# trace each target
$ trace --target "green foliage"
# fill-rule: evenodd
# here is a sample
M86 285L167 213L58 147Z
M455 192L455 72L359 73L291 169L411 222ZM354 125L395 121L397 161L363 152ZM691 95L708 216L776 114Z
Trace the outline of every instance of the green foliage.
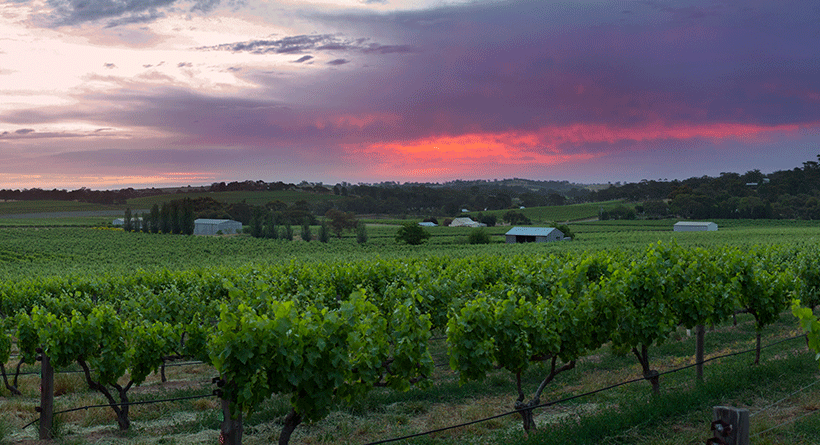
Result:
M335 209L331 209L326 212L325 216L329 221L329 225L338 238L341 238L344 231L355 229L357 226L357 221L353 212L342 212Z
M482 228L475 228L469 233L468 240L469 244L490 244L490 237L488 233Z
M415 223L409 222L401 226L397 232L395 238L397 242L404 243L411 245L417 245L421 244L432 236L424 228Z
M327 220L322 220L318 236L318 240L322 243L328 243L329 239L329 232L328 225L326 221Z
M553 224L553 227L560 231L564 234L564 237L568 237L572 239L573 240L575 240L576 236L569 227L568 225L564 224Z
M528 225L532 224L531 220L527 216L520 212L511 210L504 213L502 219L507 223L513 225Z
M293 229L290 223L285 223L282 228L279 238L282 239L286 241L292 241L293 239Z
M356 240L358 244L366 243L368 239L368 235L366 226L364 222L359 221L356 225Z
M807 337L808 347L816 352L816 360L820 360L820 321L810 308L802 307L800 300L794 299L791 303L791 307L793 315L798 318L801 329L805 332Z
M311 222L310 218L305 218L305 220L303 221L301 229L300 234L301 239L308 242L312 239L312 235L310 227L310 222Z
M290 395L291 406L303 419L316 420L325 416L335 400L349 403L380 383L399 389L408 389L410 380L432 374L433 364L427 346L430 333L429 318L419 314L409 306L396 308L390 316L386 316L362 294L354 293L336 309L321 308L309 305L300 311L294 302L268 301L265 309L256 310L243 304L233 308L223 304L216 335L210 336L208 346L211 360L225 382L223 398L230 400L233 408L247 413L272 394Z

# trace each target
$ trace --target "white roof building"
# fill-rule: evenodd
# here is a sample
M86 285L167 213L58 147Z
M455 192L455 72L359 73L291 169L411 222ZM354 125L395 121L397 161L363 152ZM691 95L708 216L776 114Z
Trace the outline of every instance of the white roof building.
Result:
M549 227L514 227L505 233L506 243L544 242L560 241L565 239L564 233L555 228Z
M449 225L449 227L486 227L486 224L481 223L474 221L468 217L462 217L460 218L455 218Z
M718 231L718 225L713 222L692 222L682 221L674 224L673 231L678 232L703 231Z
M222 219L196 219L194 222L194 235L217 235L219 231L222 234L233 234L242 232L242 223L237 221Z

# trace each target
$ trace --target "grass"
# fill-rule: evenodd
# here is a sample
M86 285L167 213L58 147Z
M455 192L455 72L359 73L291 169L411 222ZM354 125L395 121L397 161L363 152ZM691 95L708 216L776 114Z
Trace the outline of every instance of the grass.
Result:
M107 205L72 201L60 201L37 200L33 201L0 201L0 215L24 214L43 213L76 212L114 210L124 210L124 206Z
M661 376L661 396L653 397L646 382L640 381L536 410L538 432L525 437L517 415L510 415L469 426L415 438L405 443L448 444L663 444L702 443L708 437L712 406L721 405L744 407L754 413L752 424L753 444L795 443L804 444L816 443L820 415L810 415L820 407L820 385L808 386L819 378L815 355L806 351L803 340L798 338L764 349L761 366L750 366L753 353L724 358L706 364L704 383L695 382L693 368ZM457 376L445 366L436 368L432 388L403 392L375 389L349 406L338 404L327 418L298 427L293 444L358 444L445 427L510 412L515 398L513 375L503 370L495 371L481 381L460 385ZM59 416L62 443L114 443L127 445L146 443L212 443L217 436L221 412L216 398L207 398L132 407L132 433L119 434L113 414L108 408L81 410ZM580 360L576 369L562 374L546 389L541 402L564 399L640 377L640 369L632 355L615 355L605 347ZM153 374L143 386L132 389L132 401L179 397L210 392L213 369L204 365L167 367L168 383L163 383ZM28 441L36 433L34 429L20 430L35 414L37 378L27 378L23 397L0 397L0 418L6 425L6 443ZM245 419L245 443L250 445L275 442L288 407L287 398L275 395ZM737 326L727 323L706 332L707 358L752 348L755 332L751 315L740 315ZM651 349L653 367L662 372L693 363L694 338L681 329L662 345ZM58 375L66 392L57 399L58 409L105 402L97 393L91 392L72 375ZM778 322L764 330L764 345L795 335L796 322L790 314L784 314ZM547 372L543 366L533 366L524 375L524 386L530 393ZM445 339L431 341L431 351L438 363L447 363Z

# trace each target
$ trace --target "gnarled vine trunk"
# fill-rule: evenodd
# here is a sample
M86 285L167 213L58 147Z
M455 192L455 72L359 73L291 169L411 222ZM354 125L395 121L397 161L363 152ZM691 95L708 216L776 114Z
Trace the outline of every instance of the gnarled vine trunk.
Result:
M130 408L127 392L131 387L134 381L129 381L128 385L122 386L116 383L111 386L117 391L120 401L117 401L106 386L92 379L89 367L83 359L78 359L77 361L83 369L87 383L89 388L97 391L104 395L110 406L117 416L117 421L119 429L123 431L130 429L129 407Z
M655 395L659 394L659 372L650 368L648 350L648 346L642 344L640 352L637 348L632 348L632 352L635 354L641 366L644 378L649 381L652 387L652 391Z
M557 368L557 356L552 356L550 374L542 381L535 393L533 398L529 402L524 403L525 397L522 387L520 371L516 373L516 381L519 396L514 405L515 409L518 410L522 417L523 429L528 433L532 430L538 429L534 421L533 412L534 408L540 405L540 397L547 385L560 373L574 368L576 364L575 359Z

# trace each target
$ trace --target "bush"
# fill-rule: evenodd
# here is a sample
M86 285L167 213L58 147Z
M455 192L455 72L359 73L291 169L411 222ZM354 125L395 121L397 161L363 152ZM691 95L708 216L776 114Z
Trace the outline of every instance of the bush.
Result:
M490 244L490 237L488 233L482 228L476 228L470 232L468 239L469 244Z
M565 237L568 237L574 240L576 236L567 225L563 224L559 225L552 224L555 228L563 233Z
M312 235L311 231L310 226L311 221L310 218L305 218L301 229L300 236L304 241L308 242L312 239Z
M358 221L356 228L356 237L357 243L362 244L368 240L368 236L366 227L364 222Z
M398 231L395 238L397 242L403 242L412 245L417 245L422 244L425 240L430 238L431 235L422 227L415 223L405 223Z
M329 231L327 223L325 220L323 220L320 227L318 236L318 240L323 243L328 243L329 241Z

